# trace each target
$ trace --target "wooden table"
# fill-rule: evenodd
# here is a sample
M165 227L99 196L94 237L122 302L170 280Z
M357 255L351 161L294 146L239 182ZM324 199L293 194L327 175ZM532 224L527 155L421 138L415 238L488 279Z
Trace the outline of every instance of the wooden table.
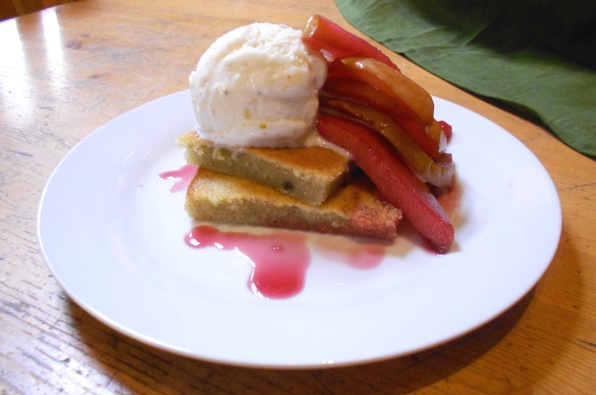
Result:
M399 56L392 56L401 68L433 94L465 106L499 124L523 142L543 163L556 184L563 208L562 238L552 264L534 290L506 313L473 333L437 348L401 358L360 366L321 370L269 370L224 366L181 357L140 344L98 322L67 297L50 273L40 253L36 233L36 214L43 187L53 169L72 147L99 126L126 111L151 100L186 88L188 74L205 48L226 30L259 20L301 27L312 12L325 15L351 30L331 1L310 0L210 1L173 0L168 2L121 0L86 0L34 13L0 23L0 263L0 393L7 394L208 393L411 393L591 393L596 383L596 162L569 149L544 129L466 93L433 76Z

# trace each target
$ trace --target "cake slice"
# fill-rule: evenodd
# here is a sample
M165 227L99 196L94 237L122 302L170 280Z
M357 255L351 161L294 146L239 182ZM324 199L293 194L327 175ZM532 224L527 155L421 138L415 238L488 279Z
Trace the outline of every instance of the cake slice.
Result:
M335 151L321 147L277 148L252 148L228 147L214 144L201 138L194 132L188 132L178 138L179 144L186 149L186 158L188 163L204 168L250 180L256 182L313 205L318 205L322 203L338 188L348 180L353 165L351 160Z
M200 221L251 225L303 230L389 240L393 240L397 235L397 225L402 216L402 212L385 201L366 177L357 177L337 190L318 206L311 205L288 195L249 180L214 171L201 167L187 189L185 208L191 217Z

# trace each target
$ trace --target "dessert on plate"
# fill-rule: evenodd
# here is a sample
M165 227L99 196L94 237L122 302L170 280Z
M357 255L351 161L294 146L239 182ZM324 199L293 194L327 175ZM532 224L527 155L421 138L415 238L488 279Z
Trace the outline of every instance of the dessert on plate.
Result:
M186 149L187 162L199 168L187 191L185 207L191 217L200 221L268 226L391 240L397 236L397 226L403 215L442 253L447 252L453 240L453 227L433 194L448 190L453 184L454 165L451 156L444 151L450 134L450 126L434 119L432 98L426 91L402 74L387 56L364 40L346 31L322 16L314 15L302 31L278 24L256 23L235 29L216 40L202 56L189 78L192 103L197 121L195 129L179 137L179 145Z

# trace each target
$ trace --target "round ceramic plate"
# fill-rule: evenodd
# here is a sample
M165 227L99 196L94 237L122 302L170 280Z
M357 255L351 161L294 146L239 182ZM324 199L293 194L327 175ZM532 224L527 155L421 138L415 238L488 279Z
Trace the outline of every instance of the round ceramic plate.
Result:
M359 268L325 257L313 248L302 291L287 299L272 299L255 296L246 285L252 265L240 255L215 248L191 249L184 243L184 235L193 225L183 208L185 194L170 192L173 181L160 179L158 175L184 166L184 154L174 140L195 125L187 90L145 104L112 120L81 141L61 162L46 185L38 216L38 236L49 268L69 296L86 311L114 329L151 346L190 357L233 365L284 368L312 368L362 363L406 355L444 343L469 332L490 321L521 299L543 275L557 249L561 228L561 209L554 183L536 157L508 132L481 116L452 103L436 98L436 118L448 121L455 129L449 148L456 161L460 197L455 219L456 237L451 252L440 256L431 251L411 232L405 232L391 245L387 246L381 263ZM360 240L306 233L307 242L351 248L365 244ZM263 232L248 226L243 232Z

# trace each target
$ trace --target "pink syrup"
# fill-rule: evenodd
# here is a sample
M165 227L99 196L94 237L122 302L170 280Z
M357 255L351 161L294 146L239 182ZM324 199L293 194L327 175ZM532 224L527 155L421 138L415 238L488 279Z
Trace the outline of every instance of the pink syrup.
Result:
M168 171L159 174L158 177L163 180L173 180L175 181L169 190L170 193L176 193L187 189L196 173L198 168L195 166L187 164L176 170Z
M215 247L222 250L232 250L248 259L252 267L252 271L248 281L248 286L255 295L266 298L277 299L289 298L301 292L304 286L306 272L310 262L310 253L305 240L305 236L298 233L278 232L262 235L257 235L241 232L223 232L212 226L202 225L193 228L187 232L185 240L190 247L196 248Z
M358 243L358 241L351 239L343 239L339 238L331 243L323 238L317 238L314 245L314 250L327 259L344 264L349 267L356 269L365 270L371 269L377 267L383 259L386 253L386 247L381 244Z

